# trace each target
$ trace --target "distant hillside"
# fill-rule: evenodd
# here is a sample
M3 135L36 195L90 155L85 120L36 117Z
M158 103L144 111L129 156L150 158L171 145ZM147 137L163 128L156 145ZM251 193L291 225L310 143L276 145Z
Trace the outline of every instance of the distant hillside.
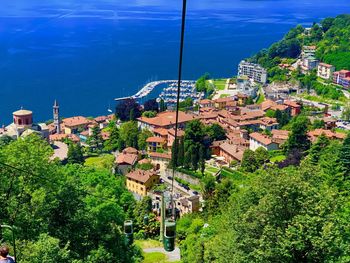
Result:
M258 63L269 70L269 72L273 74L279 63L283 62L283 58L295 59L300 55L303 45L317 45L317 50L316 55L319 60L334 65L337 70L344 69L350 70L350 15L346 14L347 15L340 15L335 18L326 18L319 23L315 23L310 30L306 30L303 26L299 25L289 31L282 40L272 45L267 49L262 50L249 60L253 62Z

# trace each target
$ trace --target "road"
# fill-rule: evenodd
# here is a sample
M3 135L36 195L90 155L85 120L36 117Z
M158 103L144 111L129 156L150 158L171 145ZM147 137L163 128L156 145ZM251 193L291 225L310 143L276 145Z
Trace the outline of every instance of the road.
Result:
M189 196L193 195L193 191L195 191L191 189L189 190L184 189L182 186L180 186L178 182L174 180L174 188L176 188L176 190L182 194L186 194L185 195ZM160 176L161 179L165 182L170 185L172 185L172 180L169 180L165 175L165 173L161 173Z

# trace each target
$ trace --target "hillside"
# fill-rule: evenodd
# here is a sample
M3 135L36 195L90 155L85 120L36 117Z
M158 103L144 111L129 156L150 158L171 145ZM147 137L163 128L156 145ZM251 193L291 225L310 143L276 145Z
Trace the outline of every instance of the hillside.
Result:
M303 45L313 45L317 46L316 57L321 61L334 65L337 70L346 69L350 70L350 47L349 43L350 37L350 15L340 15L335 18L327 18L313 25L309 30L300 25L293 28L286 34L282 40L272 45L267 49L263 49L250 59L250 61L261 64L264 67L268 69L270 75L274 76L275 71L278 71L278 64L286 61L295 59L300 55Z

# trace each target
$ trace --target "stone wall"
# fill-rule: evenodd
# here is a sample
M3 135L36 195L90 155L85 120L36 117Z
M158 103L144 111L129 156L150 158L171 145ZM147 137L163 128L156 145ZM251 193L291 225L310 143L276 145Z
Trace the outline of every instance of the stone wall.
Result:
M186 181L190 183L190 184L199 185L200 183L199 179L195 178L192 176L176 171L175 172L175 177L177 177ZM165 170L165 174L168 178L168 176L173 176L173 170L171 169L167 169Z

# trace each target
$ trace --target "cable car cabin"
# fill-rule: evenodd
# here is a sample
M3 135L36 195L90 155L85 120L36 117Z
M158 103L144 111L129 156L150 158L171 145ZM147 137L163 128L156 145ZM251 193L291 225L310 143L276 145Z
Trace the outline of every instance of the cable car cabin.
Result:
M165 229L164 233L163 244L165 251L170 252L174 250L175 248L176 227L176 225L175 221L171 220L166 220L164 226L165 224Z
M144 225L148 225L149 223L149 216L147 215L145 215L143 219L143 221Z
M124 232L126 240L127 245L131 245L133 242L133 222L130 220L128 220L124 222Z

